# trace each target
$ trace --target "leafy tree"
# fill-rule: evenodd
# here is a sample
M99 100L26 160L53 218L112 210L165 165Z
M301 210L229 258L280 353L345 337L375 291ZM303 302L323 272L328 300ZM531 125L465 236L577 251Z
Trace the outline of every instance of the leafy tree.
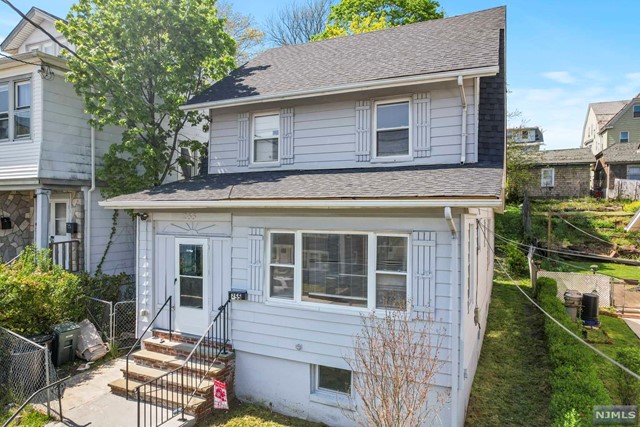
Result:
M99 129L109 126L119 126L124 129L121 144L112 144L103 158L104 166L98 170L98 177L108 185L102 192L107 198L161 184L169 173L176 172L191 161L188 157L178 155L184 147L194 151L205 149L203 143L183 136L183 130L190 126L201 126L208 118L201 112L186 112L179 109L181 105L212 82L223 77L234 65L235 42L224 30L224 21L219 17L214 0L80 0L70 10L66 22L58 21L57 28L75 48L79 57L67 54L70 71L67 76L83 100L87 112L92 115L91 123Z
M312 37L323 31L330 11L332 0L307 0L303 3L293 1L285 5L275 12L266 20L265 31L268 41L277 46L281 46L305 43L311 41Z
M434 0L342 0L336 5L331 7L331 11L328 18L327 24L323 32L314 37L315 41L340 36L365 32L435 19L444 18L444 13L440 8L439 2Z
M531 152L523 148L513 137L516 133L514 132L511 138L507 138L506 185L506 200L510 203L519 203L523 200L525 191L531 178L531 170L535 160ZM527 121L522 117L522 113L517 110L508 113L509 128L517 129L526 127ZM518 126L512 126L515 121L521 122Z

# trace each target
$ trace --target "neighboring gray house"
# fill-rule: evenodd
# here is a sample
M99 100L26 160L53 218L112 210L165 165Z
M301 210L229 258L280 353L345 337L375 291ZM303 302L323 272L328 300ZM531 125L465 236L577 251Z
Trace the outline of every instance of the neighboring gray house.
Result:
M592 171L596 160L590 149L586 148L547 150L530 153L531 169L531 177L526 187L528 195L532 197L547 198L562 198L585 197L590 195Z
M235 355L235 392L240 399L266 404L279 412L336 426L353 425L344 414L345 406L355 410L362 404L352 387L352 374L344 358L353 350L353 336L361 329L361 314L393 308L408 311L419 324L429 315L444 332L443 367L434 380L438 389L449 394L447 405L431 425L462 426L484 334L492 286L494 213L503 211L505 175L505 7L302 45L281 47L264 52L188 102L184 108L211 111L208 175L106 200L100 206L138 212L137 293L138 335L151 325L157 338L145 338L145 349L134 355L136 363L149 363L152 368L130 367L130 382L112 382L113 391L131 392L145 380L162 375L177 347L187 348L204 333L233 288L249 298L232 302L228 332ZM171 296L172 311L159 311ZM173 340L161 329L173 328ZM142 398L154 399L153 391Z
M617 197L621 189L616 187L616 180L619 188L623 184L620 180L633 181L637 181L640 185L640 138L636 138L636 142L620 143L614 144L604 150L596 156L597 161L595 167L594 184L603 196L610 197ZM624 198L640 198L640 190L632 190L636 193L636 197L631 197L634 195L621 196Z
M21 21L0 45L0 50L11 56L0 58L0 260L6 262L17 256L25 246L35 242L39 248L47 247L53 242L55 260L69 270L94 272L103 254L111 229L113 211L100 207L97 203L102 200L99 189L95 184L95 168L101 163L101 156L113 142L120 142L120 132L114 129L96 131L90 127L80 98L76 94L71 84L65 81L66 61L59 56L60 48L43 33L25 20ZM121 213L115 239L103 266L104 273L134 272L134 223L126 214ZM59 18L33 7L26 15L63 43L65 38L55 30L54 24Z

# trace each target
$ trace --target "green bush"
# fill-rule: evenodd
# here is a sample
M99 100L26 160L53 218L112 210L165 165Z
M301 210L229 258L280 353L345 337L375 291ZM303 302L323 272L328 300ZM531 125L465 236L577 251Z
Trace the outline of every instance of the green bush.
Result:
M616 384L616 390L623 405L636 405L640 403L640 381L620 369L616 369L616 374L615 378ZM618 350L616 354L617 361L634 372L640 373L640 348L636 347L626 347Z
M593 405L604 405L612 403L602 380L597 376L593 353L550 319L546 318L544 327L549 349L549 355L553 370L550 379L551 389L550 412L556 426L576 425L585 426L590 425ZM553 279L541 278L537 281L539 289L538 298L540 306L564 326L580 337L581 328L566 315L562 302L557 298L557 285ZM580 422L575 422L576 416Z
M79 278L75 275L66 271L59 266L52 264L49 250L38 251L31 246L26 248L15 262L9 265L0 264L0 325L23 335L32 335L48 333L53 325L66 320L78 320L84 314L83 294Z
M113 302L117 302L121 300L120 295L120 290L124 285L128 288L127 290L134 293L133 279L128 273L121 273L117 275L98 274L93 277L86 273L80 274L81 285L84 291L87 296ZM135 295L125 295L125 299L134 299Z
M511 244L507 244L505 248L506 262L506 266L510 274L516 277L524 277L528 276L529 272L528 267L528 261L526 255L516 246Z

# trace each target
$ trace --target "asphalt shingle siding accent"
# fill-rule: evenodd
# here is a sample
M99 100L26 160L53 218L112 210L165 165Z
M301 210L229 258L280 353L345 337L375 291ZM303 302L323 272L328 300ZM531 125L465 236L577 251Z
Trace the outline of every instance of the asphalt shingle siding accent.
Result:
M109 201L186 201L310 199L368 199L466 197L483 197L496 199L501 195L502 167L483 167L476 165L461 166L414 167L303 171L277 171L210 175L168 184L137 193L115 197Z
M408 25L367 33L298 45L286 46L268 50L232 72L226 77L190 100L187 104L196 104L242 98L315 90L357 83L467 69L495 66L499 64L500 29L505 28L505 7L499 7L469 14Z
M504 30L500 30L500 40L499 57L500 71L497 75L489 77L484 77L480 79L480 89L479 110L478 117L479 121L478 132L478 160L480 163L495 164L503 164L505 155L506 95L505 41L505 37Z

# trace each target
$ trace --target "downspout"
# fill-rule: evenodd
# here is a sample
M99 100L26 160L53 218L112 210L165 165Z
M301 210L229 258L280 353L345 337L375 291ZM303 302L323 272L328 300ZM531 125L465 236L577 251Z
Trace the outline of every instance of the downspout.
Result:
M464 86L464 80L462 76L463 75L459 75L457 80L459 88L462 105L462 115L461 138L461 159L460 164L466 164L466 151L467 129L467 114L468 106L465 93Z
M444 207L444 217L448 224L451 234L451 292L452 296L450 306L452 318L452 352L451 361L452 365L451 386L451 426L458 427L460 424L458 408L459 402L460 366L459 367L460 335L460 304L459 300L460 296L459 287L459 236L450 207Z
M96 189L95 166L95 127L91 124L90 133L91 157L91 186L86 193L85 202L86 200L85 231L85 271L90 273L91 262L91 238L92 202L92 194Z

